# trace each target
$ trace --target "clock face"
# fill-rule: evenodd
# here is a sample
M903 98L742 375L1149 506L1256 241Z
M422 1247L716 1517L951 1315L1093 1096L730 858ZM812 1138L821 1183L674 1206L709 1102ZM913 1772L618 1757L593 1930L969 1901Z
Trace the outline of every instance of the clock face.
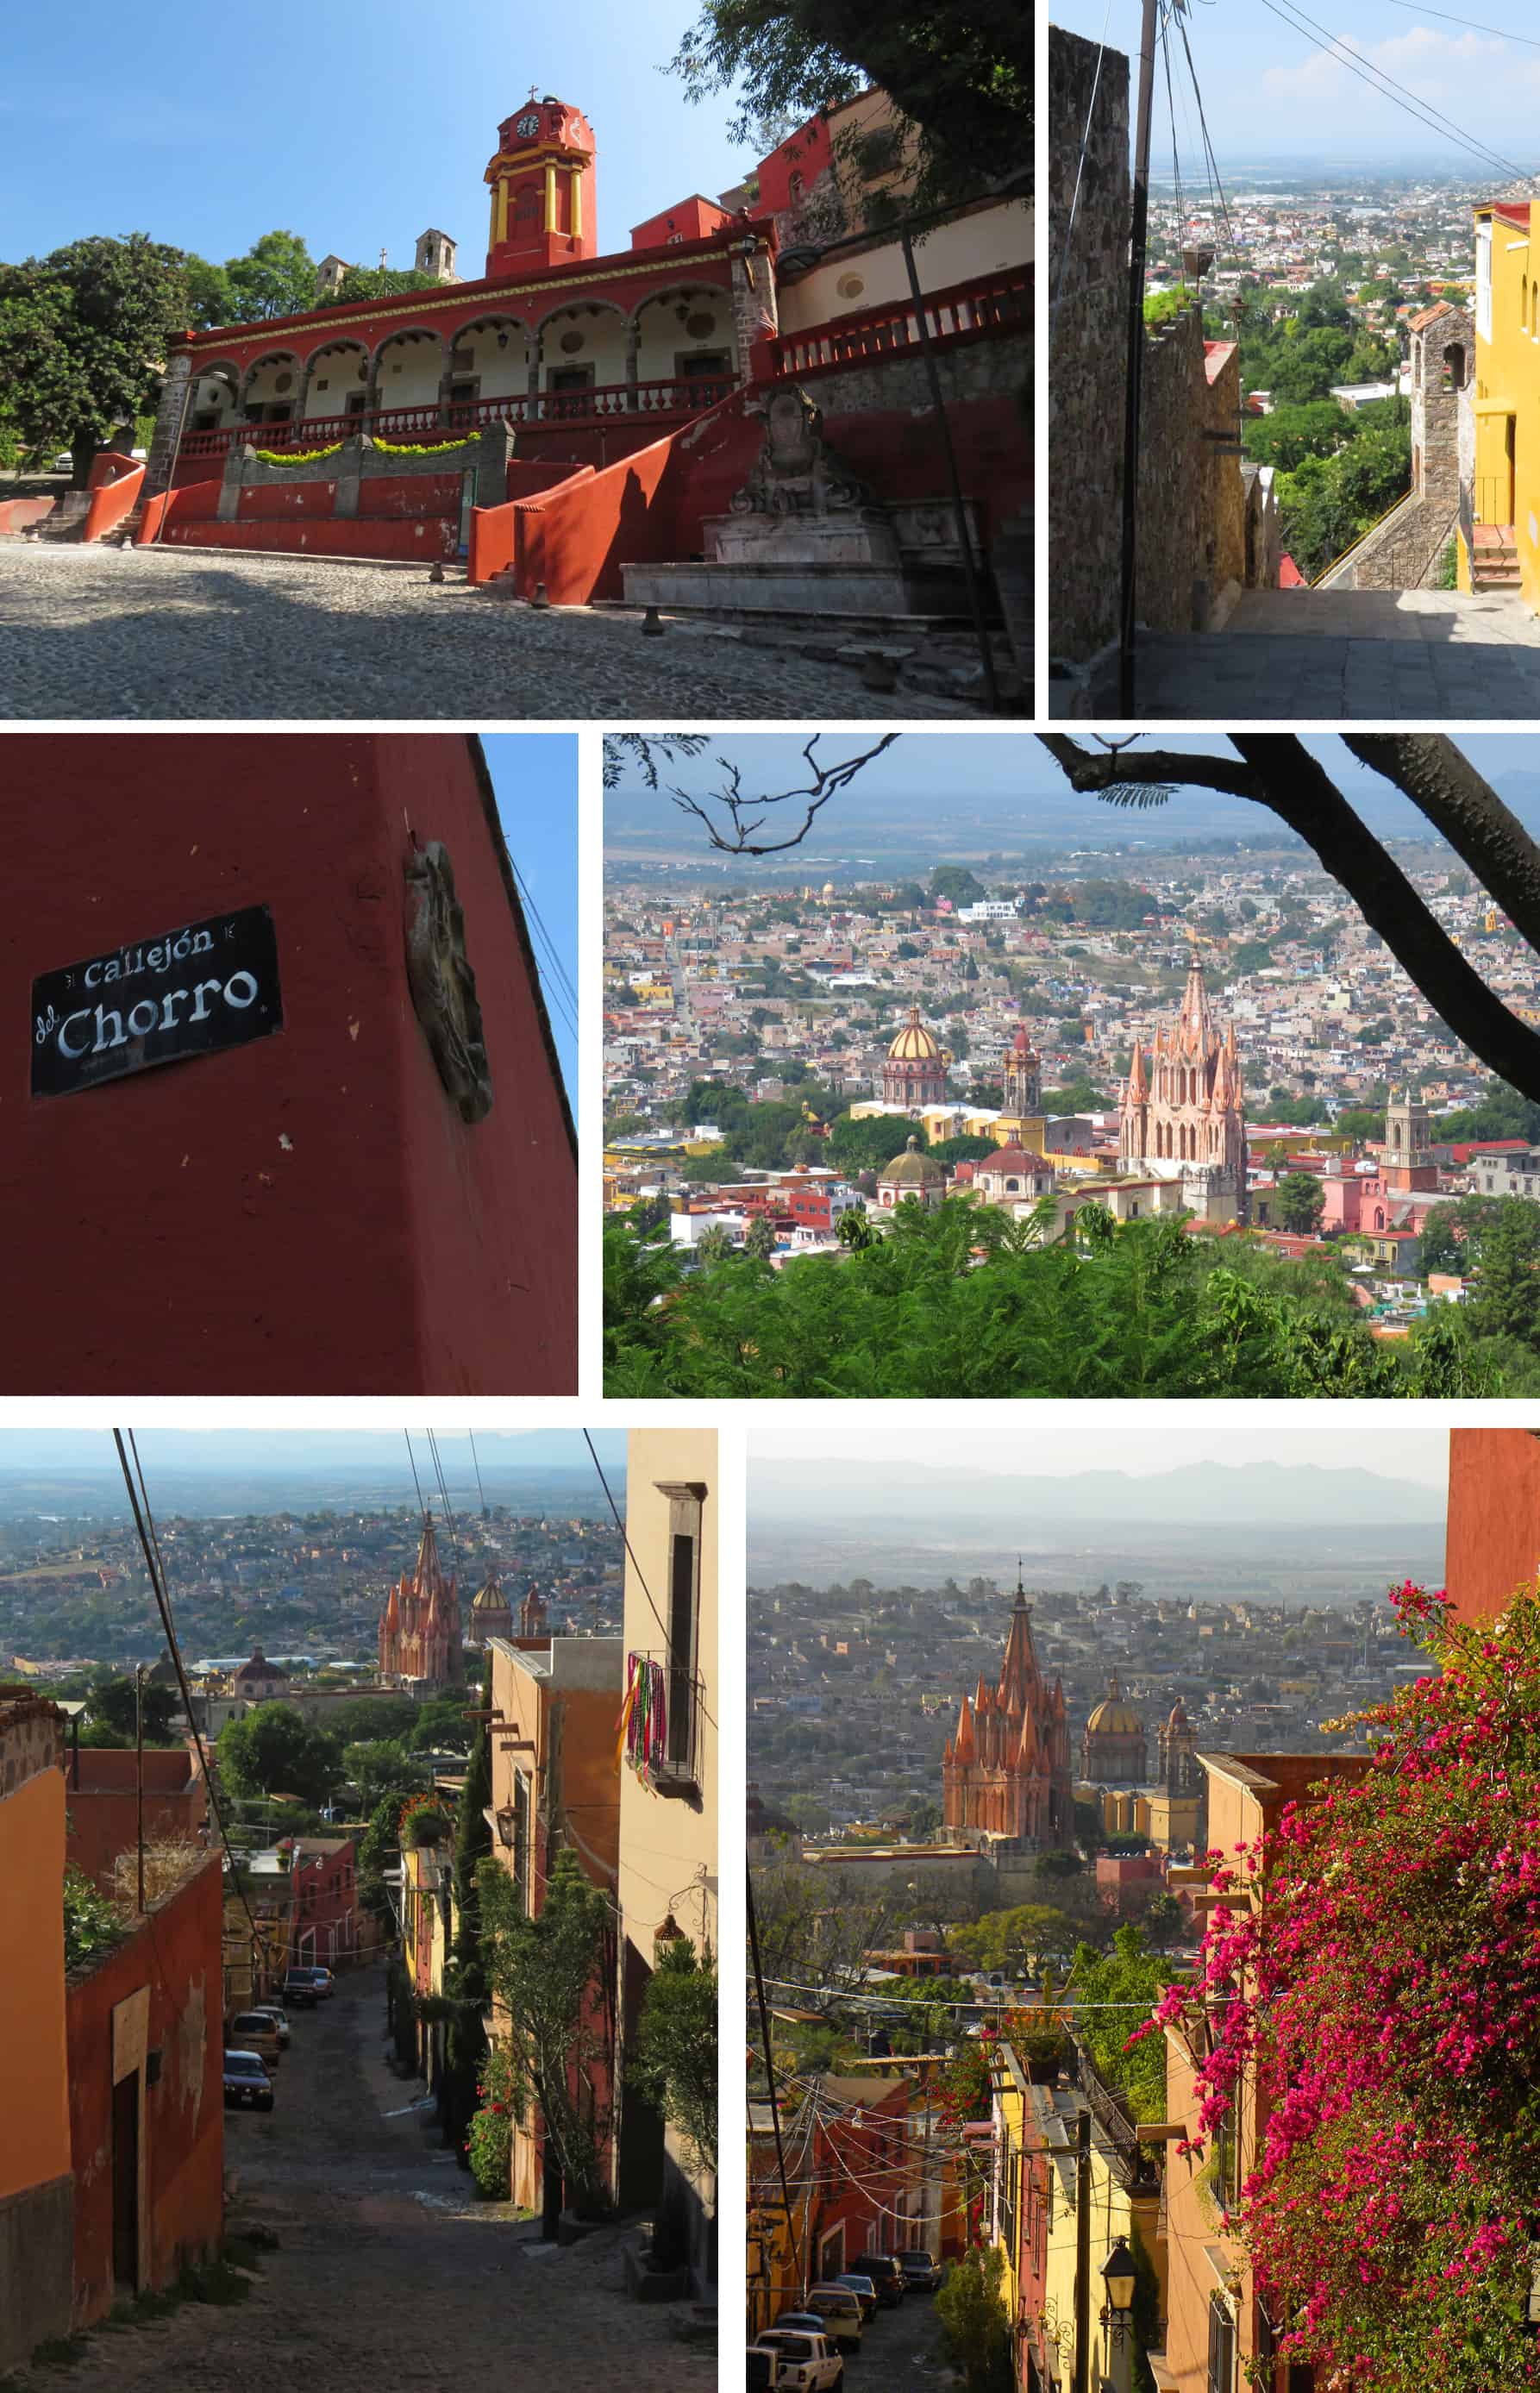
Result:
M533 137L538 132L540 127L540 120L537 113L530 111L519 116L516 123L515 130L518 137L526 139Z

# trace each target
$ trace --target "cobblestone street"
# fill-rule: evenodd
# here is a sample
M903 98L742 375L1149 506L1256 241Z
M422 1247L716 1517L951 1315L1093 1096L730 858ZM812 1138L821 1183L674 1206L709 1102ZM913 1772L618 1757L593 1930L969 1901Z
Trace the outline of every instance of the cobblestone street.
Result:
M913 689L874 694L850 665L803 658L794 649L673 622L661 639L643 636L636 620L581 609L537 611L484 596L455 577L435 588L426 571L279 557L30 543L0 541L0 717L31 720L605 719L608 720L977 718L970 702Z
M163 2321L94 2333L73 2364L40 2366L7 2381L26 2393L380 2393L383 2386L459 2393L706 2393L718 2373L711 2337L685 2342L680 2332L696 2317L687 2304L640 2306L624 2295L619 2230L606 2230L563 2251L502 2205L481 2203L415 2104L422 2088L385 2066L383 1973L350 1980L314 2012L295 2014L272 2114L227 2113L226 2168L238 2180L228 2224L232 2234L259 2224L280 2237L279 2249L265 2253L251 2296L228 2308L189 2302Z

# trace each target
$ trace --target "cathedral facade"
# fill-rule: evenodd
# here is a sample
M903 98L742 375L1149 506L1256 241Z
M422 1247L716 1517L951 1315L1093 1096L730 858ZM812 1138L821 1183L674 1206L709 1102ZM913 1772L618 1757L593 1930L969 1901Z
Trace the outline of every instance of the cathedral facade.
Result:
M1233 1024L1221 1031L1213 1017L1200 963L1194 958L1178 1019L1160 1025L1147 1060L1142 1045L1135 1044L1121 1108L1118 1158L1123 1172L1170 1184L1172 1202L1205 1222L1246 1222L1247 1211L1247 1155L1242 1076Z
M1036 1657L1031 1632L1031 1609L1019 1578L1001 1668L993 1687L981 1674L973 1698L962 1696L956 1732L946 1744L943 1764L944 1819L947 1830L977 1832L1025 1850L1067 1850L1073 1842L1074 1805L1068 1728L1062 1683L1048 1686Z
M425 1513L416 1568L390 1588L379 1628L379 1668L382 1680L415 1680L430 1686L459 1686L464 1679L461 1613L455 1576L445 1576L440 1565L433 1520Z

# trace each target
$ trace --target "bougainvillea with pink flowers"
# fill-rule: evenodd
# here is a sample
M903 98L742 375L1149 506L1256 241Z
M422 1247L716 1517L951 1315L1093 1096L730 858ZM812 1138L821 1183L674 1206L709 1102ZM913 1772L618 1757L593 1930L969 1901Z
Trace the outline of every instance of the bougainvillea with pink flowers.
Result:
M1216 1889L1231 1897L1209 1915L1195 1980L1169 1990L1156 2020L1185 2028L1199 2054L1200 2138L1223 2125L1241 2084L1254 2081L1262 2131L1237 2218L1268 2314L1285 2329L1280 2355L1314 2363L1317 2383L1357 2392L1517 2393L1540 2384L1540 2342L1528 2316L1533 2271L1540 2256L1540 1598L1522 1589L1497 1621L1462 1623L1444 1597L1407 1585L1393 1596L1402 1627L1442 1667L1359 1718L1377 1739L1365 1772L1328 1783L1322 1797L1286 1808L1260 1849L1213 1859Z

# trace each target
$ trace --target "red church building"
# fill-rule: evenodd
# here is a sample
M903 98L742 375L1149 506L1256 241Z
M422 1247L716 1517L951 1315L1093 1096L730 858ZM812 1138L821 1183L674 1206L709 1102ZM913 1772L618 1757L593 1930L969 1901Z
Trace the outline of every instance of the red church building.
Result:
M945 1747L943 1768L944 1818L948 1830L968 1831L1023 1849L1064 1850L1074 1841L1074 1804L1068 1727L1062 1682L1048 1686L1037 1659L1031 1634L1031 1608L1019 1579L998 1681L992 1687L981 1674L973 1699L962 1695L957 1730Z
M464 1676L461 1611L455 1576L445 1576L438 1558L436 1531L431 1515L424 1513L416 1568L390 1588L379 1627L378 1656L381 1680L388 1683L408 1682L429 1686L448 1686L463 1684Z

